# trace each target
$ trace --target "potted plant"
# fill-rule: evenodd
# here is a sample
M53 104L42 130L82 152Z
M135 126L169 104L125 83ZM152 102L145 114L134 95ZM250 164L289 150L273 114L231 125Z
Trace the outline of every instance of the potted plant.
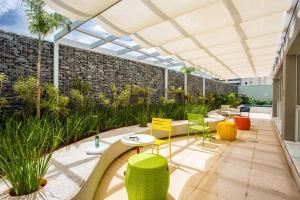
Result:
M20 196L33 195L46 185L45 175L50 164L50 160L53 153L60 143L60 134L63 130L60 128L51 128L53 124L49 121L41 121L34 119L29 119L22 124L18 124L13 121L8 121L5 125L6 127L0 138L0 168L3 174L2 178L10 189L8 192L10 196Z

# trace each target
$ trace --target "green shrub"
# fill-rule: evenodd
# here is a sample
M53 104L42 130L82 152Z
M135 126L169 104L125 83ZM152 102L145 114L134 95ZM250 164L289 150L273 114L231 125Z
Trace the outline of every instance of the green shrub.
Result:
M45 86L45 93L47 94L47 98L43 100L42 101L41 106L52 114L56 116L57 116L61 115L66 116L68 112L67 106L69 102L69 98L65 96L63 96L59 94L59 90L53 85L51 84L49 84Z
M173 86L172 86L168 89L168 93L170 97L175 99L177 103L184 103L185 101L185 96L184 89L181 87L176 88Z
M112 96L111 101L104 93L100 92L98 96L101 104L106 107L118 108L119 107L125 107L129 105L131 93L131 89L130 85L126 84L124 90L119 92L120 93L118 96L118 90L115 84L110 84L109 88L110 88Z
M90 82L82 80L78 78L77 78L73 80L72 84L72 88L77 90L81 92L79 93L82 94L84 96L88 96L92 90L92 86Z
M130 98L131 92L131 86L127 84L127 86L126 84L124 90L120 92L120 93L116 98L116 102L114 103L115 107L119 107L120 106L124 107L129 105Z
M145 87L136 85L132 85L132 89L131 98L134 104L135 103L140 105L142 104L146 105L150 105L151 103L152 97L154 93L156 90L152 88L148 87Z
M7 81L7 76L3 73L0 73L0 95L3 87L3 83L6 79Z
M103 105L106 107L109 107L111 104L110 100L106 97L104 93L100 92L98 96L101 103Z
M198 103L202 104L205 104L207 100L205 96L199 96L197 97Z
M75 106L77 108L81 110L83 109L84 105L85 98L84 97L80 92L79 90L75 89L71 89L70 94L71 101Z
M136 118L137 118L136 120L140 127L147 127L148 119L148 113L146 112L139 112Z
M241 104L242 103L242 99L237 96L237 95L233 93L229 93L225 98L226 104L230 105L231 107L235 107Z
M171 104L175 104L176 102L176 100L174 99L166 99L165 97L161 97L159 101L161 105L162 104L164 105Z
M24 77L19 78L13 86L13 89L14 91L17 95L20 100L26 105L27 109L31 112L35 109L36 91L36 78L35 78L31 76L27 78L22 78Z
M1 96L3 85L3 83L6 79L7 81L7 76L3 73L0 73L0 94ZM7 104L9 103L7 101L6 98L0 96L0 109Z

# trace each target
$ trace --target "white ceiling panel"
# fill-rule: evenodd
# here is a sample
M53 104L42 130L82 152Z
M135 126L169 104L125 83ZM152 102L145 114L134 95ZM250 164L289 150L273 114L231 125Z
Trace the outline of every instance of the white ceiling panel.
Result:
M257 18L266 16L267 15L271 15L278 12L283 12L289 8L291 4L290 0L240 0L232 0L232 1L239 12L240 15L243 21L244 20L245 21Z
M197 35L196 38L203 46L208 47L220 45L228 43L240 41L240 36L232 26L227 27L223 28L213 31L203 34ZM223 37L220 37L221 36Z
M157 46L170 42L179 40L184 38L184 36L172 25L170 21L164 21L164 22L157 24L148 28L142 30L138 32L138 34L149 42Z
M241 43L240 42L236 42L234 43L233 43L217 46L209 48L208 48L213 54L219 56L217 55L225 54L236 53L242 51L244 51L244 49Z
M279 33L271 34L270 34L263 36L254 38L247 40L246 41L246 42L250 49L261 48L273 46L279 45L279 41L280 35Z
M193 35L203 33L205 33L209 31L215 30L218 28L228 26L233 24L233 21L231 17L222 5L221 3L216 3L211 5L194 11L180 16L175 18L175 19L179 24L182 27L189 33Z
M75 20L83 20L94 19L103 30L117 37L128 36L141 46L136 45L131 49L123 50L130 55L130 51L143 52L138 48L152 48L158 51L145 57L151 57L157 60L157 52L164 56L168 55L179 61L209 69L223 78L234 77L254 76L269 73L272 67L278 46L283 41L279 39L284 29L286 11L291 12L292 0L168 0L133 0L111 1L105 0L101 1L91 0L87 3L79 0L64 0L62 4L58 4L56 0L45 0L46 4L61 14ZM103 44L100 40L87 45L95 49ZM111 40L105 43L119 44ZM93 30L91 26L88 30Z
M199 58L203 58L208 57L208 55L206 51L202 49L199 49L197 50L184 52L179 54L179 56L183 58L184 59L189 60Z
M278 47L279 46L270 46L272 47L262 48L254 49L250 49L249 52L251 56L258 56L269 55L273 55L275 54Z
M172 1L164 0L151 0L155 5L157 7L170 17L175 17L189 12L194 10L208 6L214 3L220 1L218 0L170 0Z
M194 50L198 49L198 47L191 39L187 38L184 39L180 40L179 40L169 43L162 45L162 47L169 51L173 53L180 53Z
M285 14L283 13L274 13L276 14L266 16L264 17L249 21L244 22L240 24L241 27L245 33L248 39L250 39L254 37L262 36L268 34L278 32L276 33L280 33L283 29L283 22Z
M132 33L137 32L143 29L156 24L162 21L161 17L157 15L154 11L150 10L142 1L138 0L122 0L117 4L110 9L107 10L103 13L100 15L103 17L112 24L116 26L120 29L125 31L129 33Z

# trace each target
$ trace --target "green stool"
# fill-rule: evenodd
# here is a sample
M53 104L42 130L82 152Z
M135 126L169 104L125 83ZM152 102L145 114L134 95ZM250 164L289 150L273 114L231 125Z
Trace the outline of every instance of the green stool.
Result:
M129 200L166 200L169 186L169 181L170 177L168 169L168 164L167 159L159 155L155 154L141 153L143 154L137 154L129 158L126 173L126 188Z

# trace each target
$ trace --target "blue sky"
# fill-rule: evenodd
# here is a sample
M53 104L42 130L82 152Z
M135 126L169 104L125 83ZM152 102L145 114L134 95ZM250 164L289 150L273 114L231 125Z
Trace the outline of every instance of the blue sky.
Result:
M25 14L24 9L20 0L1 0L0 3L0 29L5 31L19 33L25 35L30 35L30 34L27 27L27 22Z

